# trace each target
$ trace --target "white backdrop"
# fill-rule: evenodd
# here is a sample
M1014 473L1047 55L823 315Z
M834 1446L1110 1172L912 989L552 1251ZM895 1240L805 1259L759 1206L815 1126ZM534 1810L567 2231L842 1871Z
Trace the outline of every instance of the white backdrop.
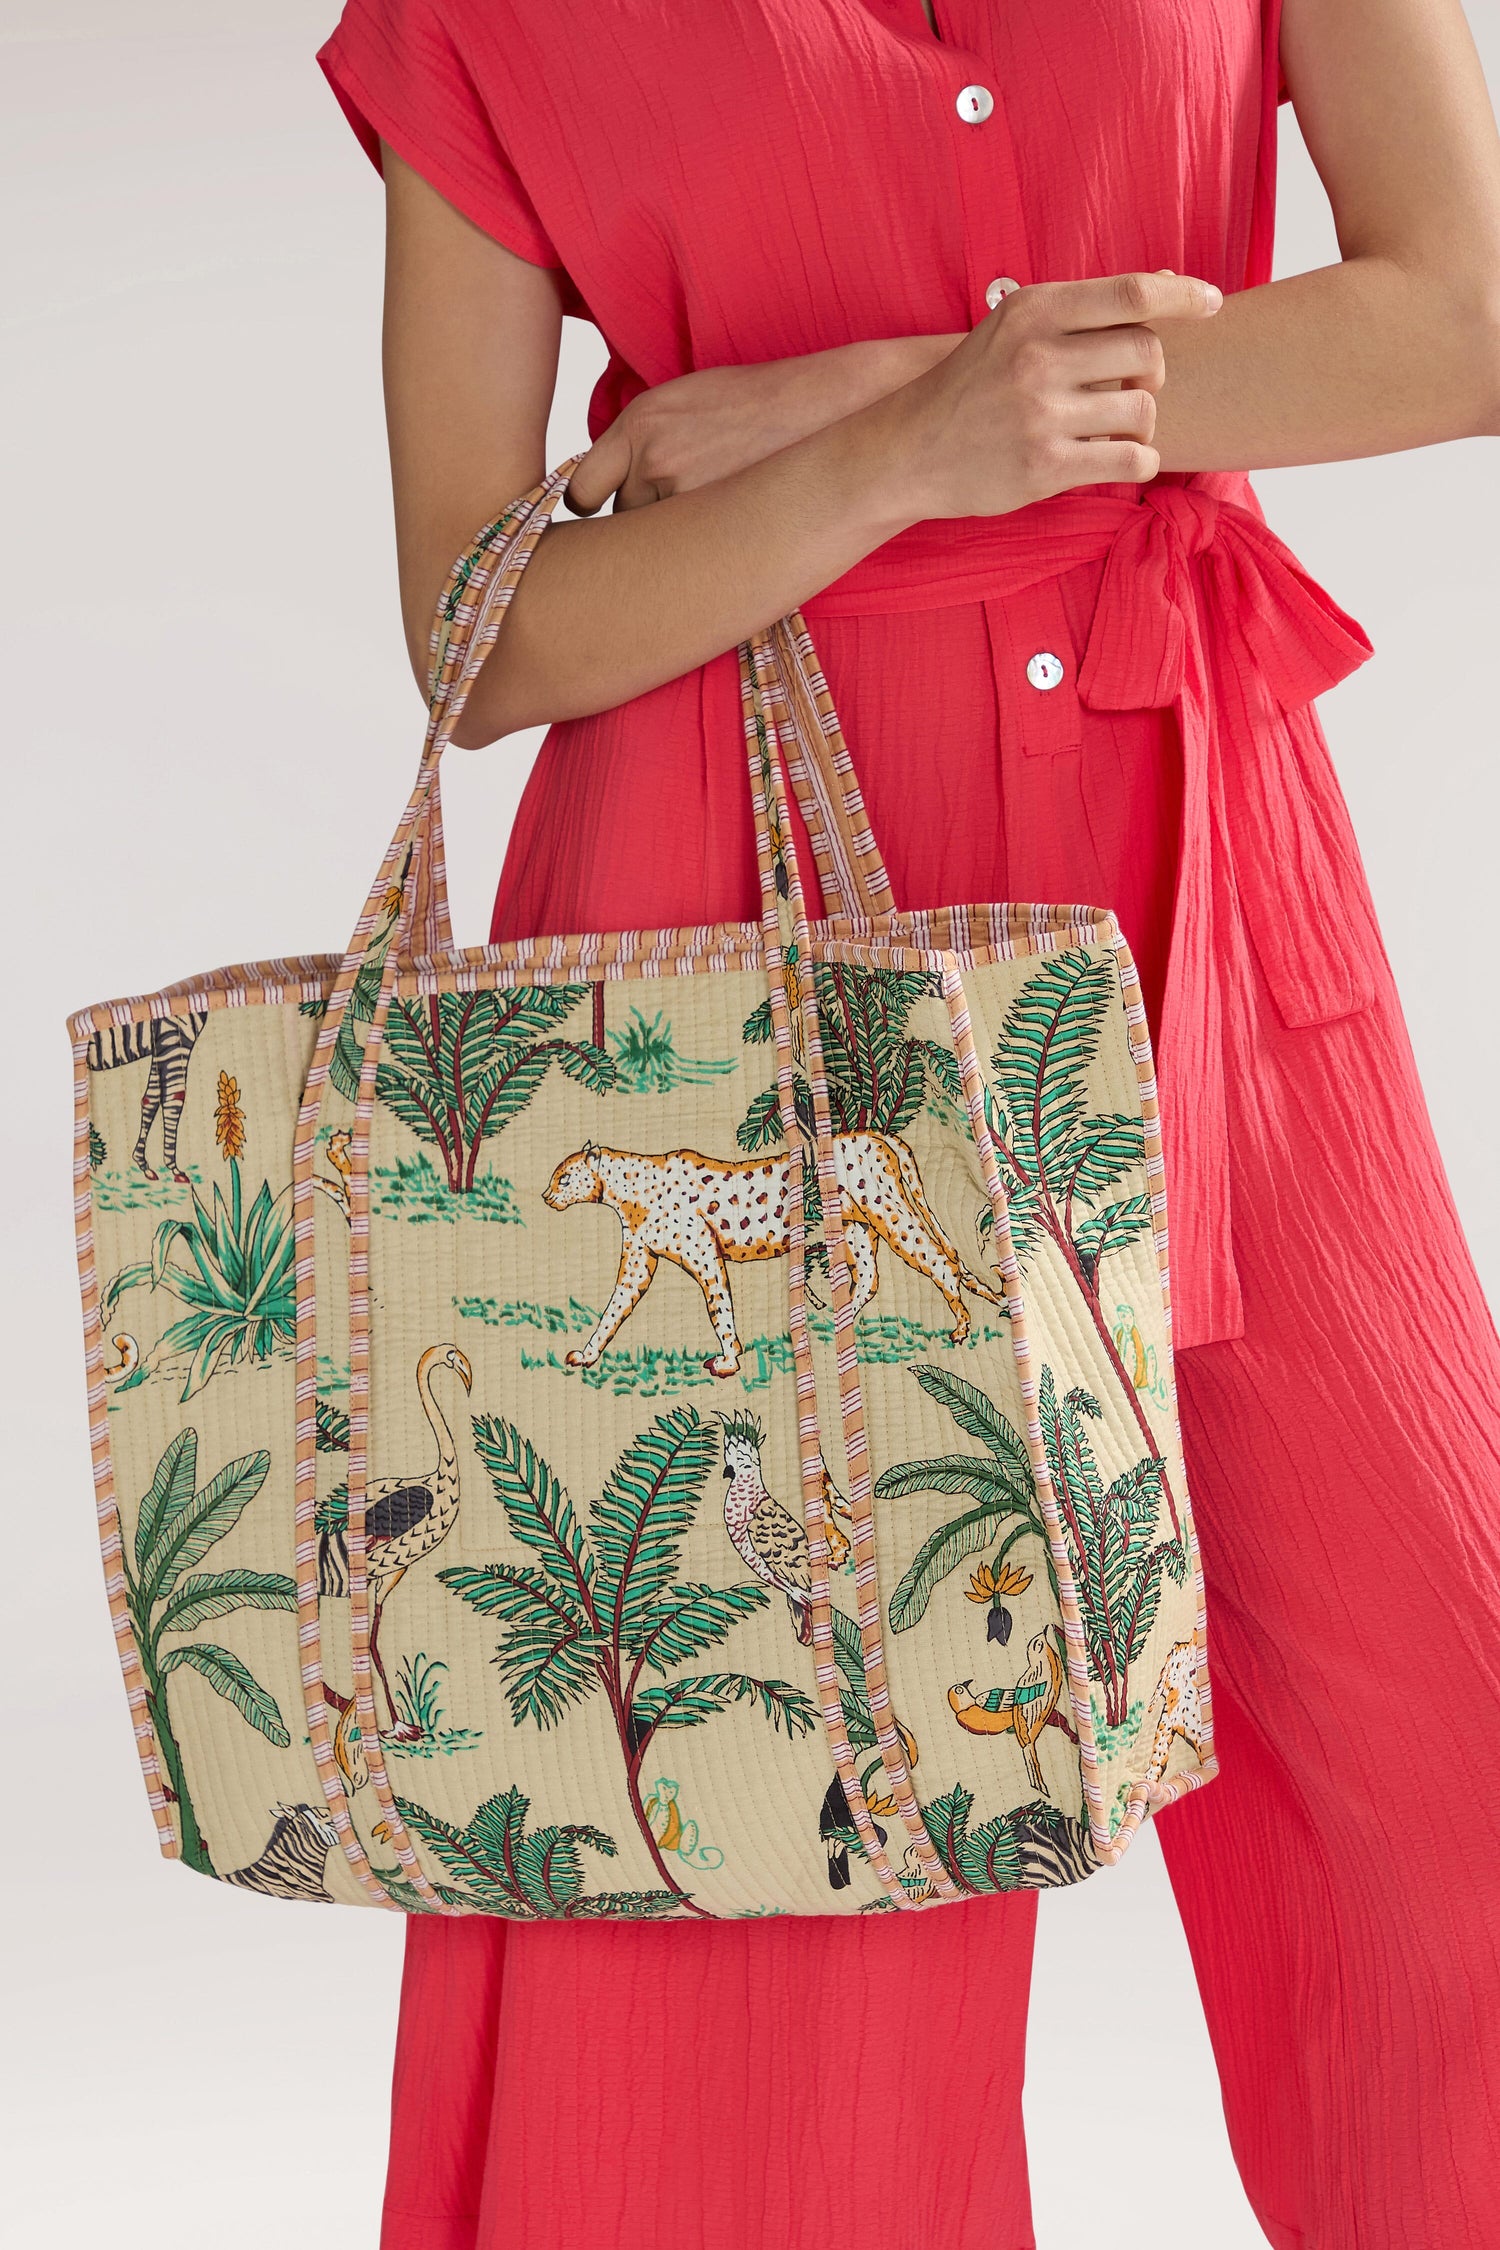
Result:
M342 946L409 781L422 721L399 633L379 393L380 192L312 62L338 0L0 0L0 143L9 231L0 420L10 454L1 631L9 814L1 896L13 932L4 1129L4 1685L12 1837L2 1873L10 2007L0 2117L13 2140L0 2207L12 2239L49 2250L260 2250L271 2240L374 2250L402 1928L393 1917L290 1908L210 1886L157 1861L107 1624L93 1525L72 1253L67 1009L227 960ZM1488 970L1500 805L1494 701L1500 471L1494 447L1471 444L1256 479L1273 525L1373 635L1378 657L1322 705L1400 976L1443 1150L1492 1298L1500 1267L1493 1124L1500 1106ZM1115 2250L1246 2249L1262 2240L1232 2172L1206 2039L1159 1854L1148 1834L1120 1871L1043 1903L1027 2107L1042 2250L1084 2250L1105 2223ZM1179 2111L1170 2171L1141 2195L1141 2159L1108 2079L1064 2054L1068 2025L1116 1982L1111 1960L1150 1954L1161 1978L1154 2040ZM478 937L533 739L457 763L448 797L460 935ZM1326 263L1337 254L1326 203L1284 111L1280 271ZM551 453L578 442L599 339L570 321ZM1500 68L1500 0L1470 0L1495 84ZM1471 973L1454 975L1453 935L1468 939Z

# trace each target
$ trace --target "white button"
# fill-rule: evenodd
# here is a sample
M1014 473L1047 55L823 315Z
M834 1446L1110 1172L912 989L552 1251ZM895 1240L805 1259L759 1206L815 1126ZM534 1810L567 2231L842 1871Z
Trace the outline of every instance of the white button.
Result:
M991 281L985 290L985 302L992 311L1010 294L1018 290L1020 283L1008 276L1002 276Z
M967 123L980 124L988 120L994 110L994 97L988 88L976 83L963 87L957 97L956 105L959 116Z
M1031 657L1026 666L1026 675L1033 688L1044 691L1055 688L1063 680L1065 668L1061 660L1052 652L1038 652Z

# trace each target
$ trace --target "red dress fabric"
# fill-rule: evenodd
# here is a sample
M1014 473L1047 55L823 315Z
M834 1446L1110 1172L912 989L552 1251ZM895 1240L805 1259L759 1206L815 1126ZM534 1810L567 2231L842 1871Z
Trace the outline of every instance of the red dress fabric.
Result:
M1495 2250L1500 2098L1500 1883L1474 1804L1500 1776L1500 1351L1448 1194L1360 865L1311 699L1369 646L1267 531L1247 479L1203 475L1071 496L996 522L916 527L805 606L901 906L1025 897L1113 906L1140 963L1162 1069L1184 1440L1207 1573L1222 1778L1162 1818L1160 1834L1196 1963L1245 2189L1277 2250ZM635 390L692 368L778 357L872 336L960 329L985 315L985 285L1167 266L1240 289L1270 275L1278 0L942 0L934 39L917 0L567 0L352 0L320 61L368 150L383 137L467 215L525 258L559 268L570 308L598 324L611 350L589 417L595 433ZM410 1922L382 2250L656 2250L818 2250L857 2223L895 2250L1028 2250L1032 2242L1020 2100L1034 1899L1018 1895L915 1916L662 1927ZM759 911L733 653L616 710L550 730L516 821L495 910L497 937L746 917ZM1140 2089L1142 2130L1161 2164L1174 2159L1169 2088ZM1100 2008L1116 2035L1151 1993L1137 1963ZM1026 664L1039 651L1061 660L1060 685L1033 687ZM979 85L994 108L969 124L957 97Z

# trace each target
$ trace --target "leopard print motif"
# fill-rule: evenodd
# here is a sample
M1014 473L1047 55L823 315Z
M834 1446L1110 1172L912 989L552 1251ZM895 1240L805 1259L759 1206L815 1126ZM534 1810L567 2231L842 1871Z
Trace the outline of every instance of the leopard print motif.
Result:
M728 1163L686 1149L657 1154L624 1152L589 1144L558 1164L543 1199L556 1212L584 1203L604 1203L621 1218L623 1245L616 1284L593 1332L581 1348L566 1354L569 1367L591 1367L646 1292L660 1259L668 1259L693 1277L703 1293L719 1350L704 1363L716 1377L736 1374L742 1353L728 1279L728 1264L788 1255L792 1167L790 1158ZM903 1140L863 1131L834 1138L841 1217L853 1272L853 1312L863 1312L878 1289L877 1249L882 1241L907 1265L931 1278L953 1315L952 1341L962 1342L971 1328L963 1290L998 1305L1004 1300L990 1283L966 1267L928 1206L915 1158Z

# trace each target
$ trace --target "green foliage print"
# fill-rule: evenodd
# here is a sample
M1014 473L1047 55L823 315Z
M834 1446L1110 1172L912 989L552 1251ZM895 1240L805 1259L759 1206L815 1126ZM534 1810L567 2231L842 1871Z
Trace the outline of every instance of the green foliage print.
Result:
M241 1567L203 1574L196 1566L232 1529L265 1482L270 1456L262 1450L225 1464L202 1488L196 1488L198 1433L190 1427L178 1432L163 1454L139 1510L133 1542L122 1547L121 1561L128 1611L145 1682L148 1711L165 1767L169 1794L177 1804L183 1856L189 1867L215 1873L208 1845L199 1830L171 1720L167 1683L179 1672L190 1669L274 1746L284 1749L291 1739L276 1701L233 1652L211 1641L178 1638L218 1618L243 1609L296 1611L296 1582L282 1574Z
M475 1445L512 1534L536 1563L452 1567L437 1574L455 1595L503 1628L496 1656L514 1721L550 1728L572 1708L602 1693L612 1716L633 1816L662 1882L688 1914L704 1913L670 1870L646 1813L641 1790L641 1770L661 1732L700 1726L738 1704L747 1704L794 1740L816 1726L816 1708L796 1687L730 1669L688 1674L677 1670L727 1640L735 1625L765 1606L769 1593L759 1582L722 1587L679 1581L679 1554L720 1456L717 1429L684 1405L663 1415L627 1445L601 1489L581 1515L551 1467L514 1425L496 1416L474 1418Z
M1015 1252L1023 1270L1043 1239L1055 1246L1074 1276L1101 1347L1151 1454L1157 1444L1141 1399L1134 1345L1129 1364L1100 1292L1104 1259L1152 1230L1150 1199L1144 1191L1118 1192L1145 1163L1144 1127L1140 1116L1090 1110L1086 1079L1119 990L1114 956L1071 950L1048 959L1022 988L1005 1016L985 1092L985 1115L1004 1183ZM1164 1463L1160 1475L1175 1533L1181 1529L1175 1498ZM993 1217L985 1215L980 1234L991 1231Z
M973 1826L973 1792L957 1782L949 1791L923 1807L923 1817L934 1847L957 1888L970 1894L1059 1886L1083 1879L1098 1865L1086 1823L1038 1800ZM916 1895L929 1896L925 1878L916 1872L903 1879Z
M688 1057L678 1053L671 1027L660 1010L648 1021L640 1009L632 1007L627 1027L607 1032L607 1044L615 1064L617 1090L631 1094L666 1094L681 1086L707 1084L739 1067L736 1056L725 1059Z
M444 1727L445 1707L441 1699L441 1684L448 1667L445 1661L419 1652L401 1658L393 1684L392 1699L396 1718L404 1730L403 1736L384 1745L387 1760L399 1757L429 1758L473 1747L482 1739L482 1729Z
M836 1135L868 1130L892 1135L903 1131L926 1104L963 1109L963 1093L956 1057L944 1043L910 1034L909 1019L918 1002L941 993L935 974L862 969L847 964L817 962L813 970L824 1064L828 1081L831 1128ZM777 1091L773 1085L756 1097L738 1131L739 1146L753 1154L782 1138ZM773 1038L771 1004L767 999L748 1017L741 1034L748 1045L767 1045ZM810 1095L799 1077L795 1088L799 1123L810 1141L814 1132Z
M711 1374L700 1350L677 1346L606 1347L595 1365L578 1371L567 1368L565 1347L536 1350L522 1343L521 1368L565 1371L589 1388L620 1397L662 1398L697 1389L721 1393L725 1379ZM954 1346L947 1325L932 1326L910 1317L867 1310L861 1317L861 1357L864 1364L902 1365L938 1347L952 1353L1006 1340L1008 1332L990 1321L977 1322L963 1346ZM558 1339L591 1332L599 1323L599 1310L575 1298L562 1305L532 1300L463 1295L452 1300L459 1317L497 1328L512 1328ZM767 1389L774 1381L795 1371L791 1334L783 1331L744 1338L738 1384L749 1395ZM835 1331L832 1314L814 1307L808 1322L814 1339L831 1344Z
M357 1104L365 1048L379 996L386 960L399 918L412 855L408 850L383 898L377 920L352 983L329 1058L329 1078L336 1091L347 1103ZM301 1002L299 1013L319 1020L326 1014L327 1000L316 999Z
M1165 1464L1153 1451L1105 1487L1084 1426L1102 1413L1097 1399L1079 1387L1059 1397L1053 1370L1044 1365L1039 1382L1039 1409L1046 1455L1088 1641L1091 1671L1104 1690L1106 1727L1117 1732L1127 1721L1130 1668L1143 1649L1159 1607L1163 1573L1182 1586L1189 1565L1181 1537L1155 1539ZM974 1384L930 1364L912 1371L916 1380L984 1450L912 1461L884 1471L874 1487L877 1499L890 1500L927 1492L962 1496L971 1504L936 1527L923 1542L889 1598L891 1630L904 1633L920 1622L937 1588L958 1568L994 1544L989 1560L972 1581L976 1593L989 1592L993 1611L1012 1579L1004 1569L1011 1551L1025 1540L1035 1543L1057 1600L1058 1582L1026 1445L1009 1420Z
M991 1400L973 1384L934 1365L911 1370L922 1389L949 1412L961 1430L984 1446L981 1454L957 1453L899 1464L882 1473L874 1488L877 1499L897 1499L928 1492L963 1497L970 1505L935 1528L923 1542L890 1597L888 1612L892 1629L899 1634L920 1623L938 1586L965 1562L998 1541L988 1567L992 1582L1004 1583L1002 1570L1010 1551L1027 1538L1036 1542L1056 1590L1047 1530L1037 1497L1029 1454L1023 1439Z
M409 1158L398 1155L392 1165L373 1168L370 1180L372 1213L384 1217L401 1217L417 1224L454 1222L461 1216L497 1224L524 1225L513 1182L490 1171L479 1172L461 1203L452 1192L425 1151Z
M1088 1438L1085 1421L1100 1417L1100 1403L1086 1390L1074 1387L1059 1397L1051 1367L1043 1367L1039 1385L1039 1411L1049 1470L1070 1553L1089 1650L1091 1672L1104 1685L1106 1726L1115 1731L1124 1725L1129 1709L1129 1668L1144 1648L1159 1606L1164 1573L1180 1586L1185 1583L1189 1560L1181 1537L1156 1540L1164 1464L1158 1456L1143 1458L1105 1487Z
M230 1179L227 1199L216 1181L208 1201L193 1186L187 1215L165 1219L157 1229L150 1258L124 1268L112 1278L101 1295L101 1317L108 1322L125 1293L143 1284L165 1290L186 1308L182 1317L167 1328L130 1381L141 1382L163 1360L187 1361L181 1400L194 1397L222 1366L264 1362L294 1345L296 1316L292 1192L290 1184L274 1197L266 1180L246 1204L240 1163L246 1146L246 1123L235 1078L219 1073L215 1136Z
M400 1795L394 1801L403 1821L455 1880L434 1886L444 1904L521 1920L611 1918L652 1919L679 1912L679 1899L669 1890L585 1892L584 1849L612 1859L618 1846L606 1832L587 1824L549 1825L527 1833L530 1800L513 1786L483 1802L463 1829Z
M450 1194L474 1192L480 1148L526 1108L550 1068L558 1065L568 1077L601 1095L614 1084L615 1062L595 1039L572 1040L557 1035L558 1027L583 1002L592 1005L597 986L554 985L439 993L393 1001L386 1024L383 1058L376 1077L377 1096L411 1131L437 1151Z

